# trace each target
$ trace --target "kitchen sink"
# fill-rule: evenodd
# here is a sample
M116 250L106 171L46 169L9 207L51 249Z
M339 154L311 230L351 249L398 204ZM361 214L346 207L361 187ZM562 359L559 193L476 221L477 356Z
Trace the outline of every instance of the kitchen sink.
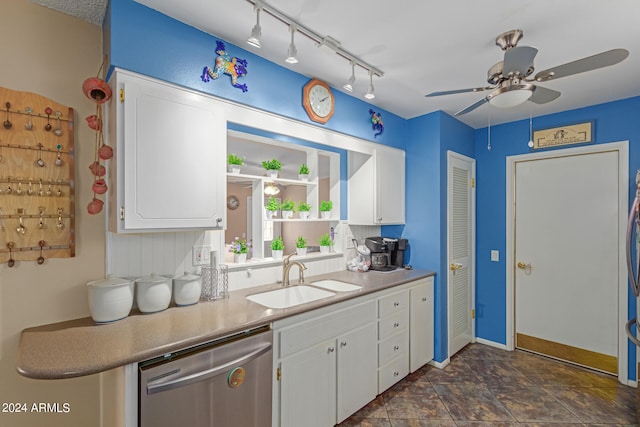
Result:
M287 308L333 296L336 294L325 290L303 285L296 286L291 286L247 296L246 298L268 308Z
M361 289L361 286L355 285L341 281L328 279L329 280L322 280L315 282L309 283L313 286L338 292L344 292L353 291Z

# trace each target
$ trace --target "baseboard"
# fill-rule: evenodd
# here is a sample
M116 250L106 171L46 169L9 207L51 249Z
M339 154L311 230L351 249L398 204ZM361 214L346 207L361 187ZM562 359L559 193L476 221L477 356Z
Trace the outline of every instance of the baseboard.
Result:
M428 364L436 367L437 368L442 369L449 365L450 361L450 358L448 358L441 362L438 362L434 360L428 362Z
M492 347L508 351L507 347L505 344L499 343L481 338L476 337L475 341L480 344L486 345Z

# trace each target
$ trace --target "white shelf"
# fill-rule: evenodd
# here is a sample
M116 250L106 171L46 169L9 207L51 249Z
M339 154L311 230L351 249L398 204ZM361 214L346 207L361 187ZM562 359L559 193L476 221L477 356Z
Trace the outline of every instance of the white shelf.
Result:
M250 267L253 268L268 267L278 265L282 265L284 259L274 259L270 256L265 258L252 258L242 263L226 263L230 271L243 270ZM306 261L313 261L323 259L343 257L343 252L336 251L324 254L317 252L306 253L308 254L303 256L294 255L291 259L297 261L305 262Z
M305 181L301 180L290 179L282 178L272 178L267 176L263 176L244 174L236 174L227 172L227 178L228 182L244 182L256 180L263 180L264 182L271 183L287 185L306 186L317 186L317 179Z

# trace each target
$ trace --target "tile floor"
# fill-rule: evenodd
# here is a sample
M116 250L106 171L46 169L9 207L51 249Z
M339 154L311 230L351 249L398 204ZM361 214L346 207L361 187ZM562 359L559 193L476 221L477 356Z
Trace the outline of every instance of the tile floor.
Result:
M476 427L555 426L639 426L636 416L636 388L620 385L615 378L522 351L509 352L480 344L471 344L454 356L448 366L442 370L428 365L412 374L379 396L364 408L338 426L343 427L386 427Z

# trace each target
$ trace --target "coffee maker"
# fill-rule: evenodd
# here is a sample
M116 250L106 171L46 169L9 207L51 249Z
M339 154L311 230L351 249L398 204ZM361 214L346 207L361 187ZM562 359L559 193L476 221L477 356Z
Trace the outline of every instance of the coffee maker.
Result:
M370 250L371 264L371 269L378 271L390 271L404 267L404 252L408 246L408 240L401 238L393 238L377 236L375 237L369 237L365 239L365 245Z

